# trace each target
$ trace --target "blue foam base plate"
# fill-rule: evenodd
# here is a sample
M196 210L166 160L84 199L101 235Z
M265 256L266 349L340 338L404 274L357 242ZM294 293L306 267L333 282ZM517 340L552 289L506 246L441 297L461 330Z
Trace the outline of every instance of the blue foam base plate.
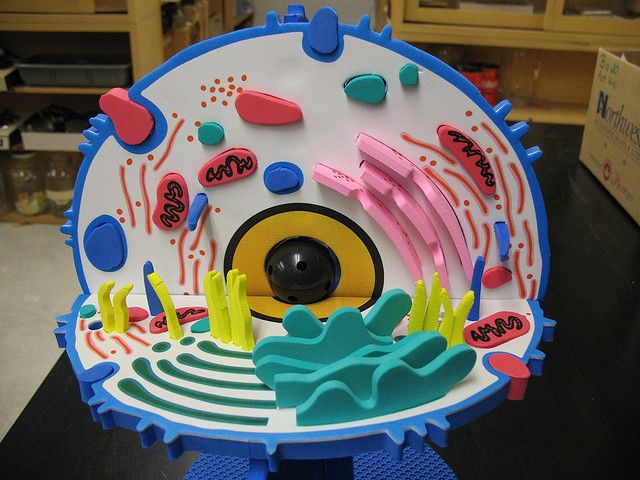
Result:
M371 452L355 456L353 462L353 480L457 480L455 474L437 453L426 444L424 452L418 452L411 448L404 448L403 461L396 461L384 450ZM183 480L246 480L249 472L249 460L245 458L203 454L193 463ZM307 472L300 472L299 476L289 470L287 478L291 480L300 479L319 479L323 478L321 471L311 475Z

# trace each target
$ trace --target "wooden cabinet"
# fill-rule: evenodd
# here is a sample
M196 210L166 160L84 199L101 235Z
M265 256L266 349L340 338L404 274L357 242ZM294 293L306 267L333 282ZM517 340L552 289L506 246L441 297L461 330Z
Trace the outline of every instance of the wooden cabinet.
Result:
M127 11L123 13L110 13L82 14L0 13L0 32L121 32L128 35L132 65L134 82L163 61L162 44L162 31L160 15L160 0L127 0ZM91 38L87 37L86 46L91 47Z
M612 50L640 50L640 19L632 17L625 8L625 0L610 0L602 2L579 0L530 0L531 7L528 12L507 11L478 11L455 8L463 3L456 0L390 0L391 20L395 37L414 43L464 45L469 54L465 60L498 62L517 50L524 49L539 58L540 68L533 98L529 105L511 110L510 119L552 123L585 124L591 82L598 48L603 47ZM591 16L588 8L595 3L601 8L612 11L610 15Z

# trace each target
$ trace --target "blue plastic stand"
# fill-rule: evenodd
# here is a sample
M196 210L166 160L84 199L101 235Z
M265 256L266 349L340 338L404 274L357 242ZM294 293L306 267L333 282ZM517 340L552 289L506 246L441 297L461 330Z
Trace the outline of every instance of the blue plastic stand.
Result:
M425 445L424 453L410 448L405 449L402 461L395 461L385 450L370 452L356 456L329 460L297 461L281 461L278 473L269 473L266 462L252 462L245 458L203 454L196 460L185 476L183 480L303 480L427 480L457 480L455 474L434 450Z

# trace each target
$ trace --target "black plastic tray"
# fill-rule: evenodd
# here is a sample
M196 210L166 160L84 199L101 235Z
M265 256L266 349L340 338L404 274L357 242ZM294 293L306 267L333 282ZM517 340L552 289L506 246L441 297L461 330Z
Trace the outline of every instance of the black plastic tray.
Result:
M112 87L129 85L131 77L131 64L128 57L106 56L98 56L52 55L48 54L32 56L17 64L20 75L25 85L36 86Z

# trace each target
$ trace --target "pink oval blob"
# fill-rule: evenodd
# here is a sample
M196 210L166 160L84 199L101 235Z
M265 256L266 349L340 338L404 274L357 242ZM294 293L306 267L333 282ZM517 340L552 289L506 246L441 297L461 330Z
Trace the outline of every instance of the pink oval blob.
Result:
M490 268L485 271L482 277L482 284L487 288L492 289L497 288L511 281L512 279L512 274L510 270L504 267L500 266L495 266Z
M299 106L293 102L267 94L259 92L246 90L239 94L235 102L235 107L238 114L243 120L253 124L268 125L281 125L295 123L302 120L302 112Z
M204 307L196 306L198 307L184 307L175 309L180 324L183 325L205 317L208 315L208 310ZM149 327L150 333L155 334L166 332L168 330L166 318L164 311L154 317L150 322Z
M507 342L526 334L530 328L529 320L523 315L513 312L505 311L501 311L477 321L465 327L464 332L465 342L471 346L481 348L491 348Z
M207 162L200 170L198 175L198 179L201 185L208 187L219 185L247 177L255 173L257 166L257 158L250 150L242 148L235 148L226 151L216 156Z
M457 129L447 125L442 125L436 130L440 141L443 146L453 153L456 158L465 168L469 173L481 192L486 195L494 195L496 187L495 177L492 168L486 155L480 146L467 135Z
M166 231L178 228L186 219L188 214L189 196L187 185L184 179L180 174L174 173L169 173L161 179L156 189L156 205L152 217L153 222L158 228Z

